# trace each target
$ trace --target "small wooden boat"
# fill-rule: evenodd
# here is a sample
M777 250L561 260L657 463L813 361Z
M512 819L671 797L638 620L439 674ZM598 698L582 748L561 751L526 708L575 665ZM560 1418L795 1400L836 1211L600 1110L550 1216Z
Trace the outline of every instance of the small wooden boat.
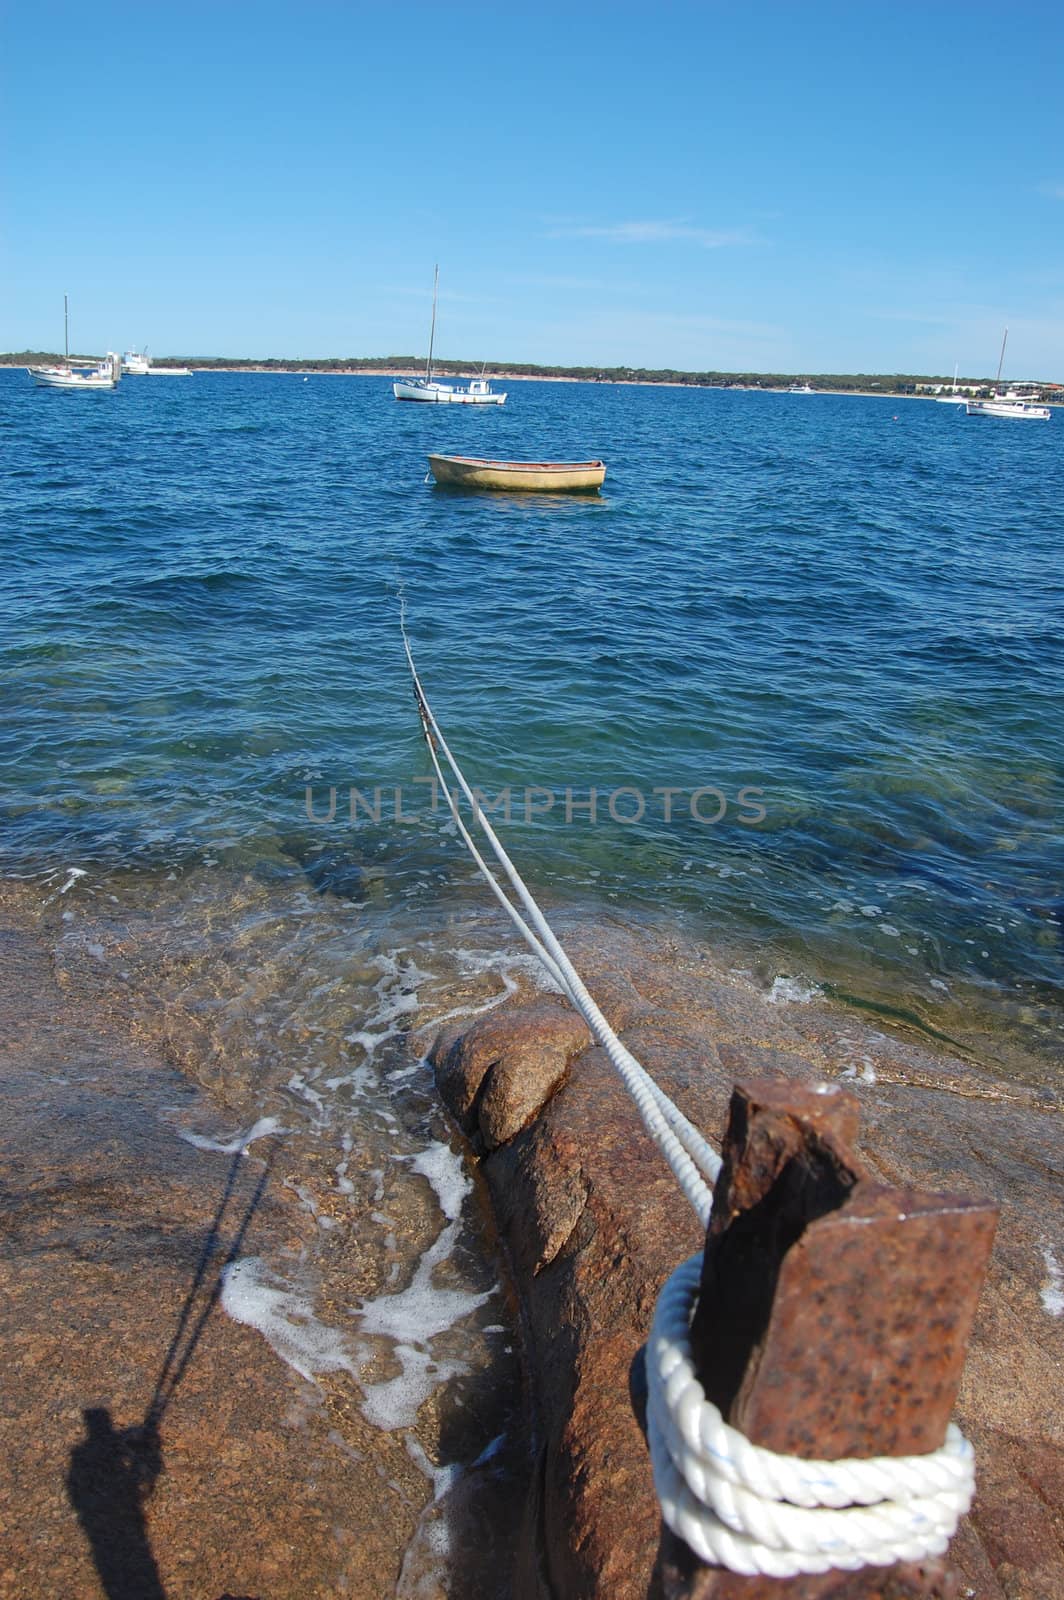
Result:
M600 460L577 462L533 462L493 460L459 456L429 455L428 459L432 474L438 484L455 487L497 490L525 493L530 492L595 493L602 486L606 471L605 463Z

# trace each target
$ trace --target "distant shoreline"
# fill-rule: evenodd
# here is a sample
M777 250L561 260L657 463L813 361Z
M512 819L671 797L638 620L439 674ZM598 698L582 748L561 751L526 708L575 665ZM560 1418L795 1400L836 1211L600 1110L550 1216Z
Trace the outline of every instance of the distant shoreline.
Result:
M743 392L769 394L786 394L787 388L741 384L705 384L677 379L626 378L594 379L565 375L517 373L497 371L488 375L492 383L515 383L532 382L585 384L600 388L633 386L638 387L664 387L707 390L713 392ZM423 370L409 368L363 369L290 368L251 366L213 366L193 369L206 375L215 372L292 376L318 376L344 378L363 378L378 377L387 379L421 377ZM898 400L935 399L929 395L916 395L898 391L820 388L812 391L816 394L845 396L849 395ZM439 373L439 381L461 383L479 375L477 373Z
M645 375L615 376L498 369L482 373L472 368L452 371L447 363L435 375L442 381L462 382L483 374L494 382L517 383L529 382L584 383L602 387L660 387L774 394L785 394L792 383L811 381L802 375L777 375L779 382L743 382L727 374L714 374L714 381L703 381L703 375L695 373L665 377ZM424 376L423 366L349 366L302 364L291 366L249 361L200 365L192 358L172 358L174 363L201 374L214 373L392 379ZM812 393L898 400L935 400L939 397L922 386L919 393L912 388L864 387L846 383L840 387L837 378L834 384L812 388ZM18 370L46 359L44 353L32 352L16 359L10 354L0 356L0 369ZM1056 389L1060 385L1016 382L1009 387ZM995 386L993 381L969 379L966 386L989 390ZM910 379L910 383L926 386L940 383L937 377ZM1045 398L1039 403L1064 407L1064 392L1059 399ZM165 359L155 363L161 373L167 370ZM949 385L942 380L942 393ZM72 357L76 361L90 358ZM62 359L53 355L48 360Z

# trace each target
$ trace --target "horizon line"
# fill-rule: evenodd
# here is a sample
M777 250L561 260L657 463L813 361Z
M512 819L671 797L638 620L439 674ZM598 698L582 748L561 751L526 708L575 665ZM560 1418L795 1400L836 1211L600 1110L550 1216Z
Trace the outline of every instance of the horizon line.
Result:
M492 376L547 374L564 376L576 373L602 376L664 374L675 380L759 378L770 379L883 379L967 385L1005 382L1010 386L1029 384L1045 388L1064 388L1055 380L1032 378L993 379L985 377L880 370L817 372L809 369L793 372L765 369L685 369L668 366L638 367L623 364L505 361L438 357L433 364L438 368L476 369ZM419 369L425 363L424 355L352 356L274 356L162 355L151 358L153 366L166 363L231 367L279 366L308 367L338 366L348 369ZM28 349L0 353L0 368L16 368L43 357L66 359L55 352ZM71 354L70 360L103 359L97 356Z

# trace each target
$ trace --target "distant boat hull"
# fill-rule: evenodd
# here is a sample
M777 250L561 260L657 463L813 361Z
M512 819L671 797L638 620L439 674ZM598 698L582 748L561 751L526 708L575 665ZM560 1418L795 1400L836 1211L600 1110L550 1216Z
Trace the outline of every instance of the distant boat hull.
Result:
M967 415L1032 420L1049 420L1051 416L1050 407L1019 401L997 400L974 400L967 402Z
M134 376L192 376L192 370L186 367L155 367L146 353L127 351L122 358L121 367L123 375Z
M397 400L427 403L501 405L506 401L506 392L494 392L487 384L480 380L472 382L465 388L442 384L432 381L412 379L398 381L393 384L393 394Z
M1000 384L1008 335L1008 327L1004 331L994 390L987 399L967 401L967 415L1023 420L1050 420L1051 414L1049 407L1034 402L1034 398L1013 386L1003 393L996 385Z
M36 386L78 391L115 389L118 379L117 365L109 361L94 369L84 370L55 366L31 367L27 369Z
M429 455L428 459L433 476L438 484L455 487L526 493L596 493L604 481L606 466L601 460L570 463L499 461L476 458Z

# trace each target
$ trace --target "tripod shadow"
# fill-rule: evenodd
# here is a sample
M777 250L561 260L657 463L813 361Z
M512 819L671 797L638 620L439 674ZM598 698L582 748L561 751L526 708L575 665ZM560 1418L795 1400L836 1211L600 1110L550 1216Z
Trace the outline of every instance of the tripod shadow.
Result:
M147 1533L145 1506L165 1468L161 1426L166 1411L188 1367L221 1294L225 1270L237 1259L244 1239L265 1192L276 1151L274 1143L228 1248L223 1245L222 1227L234 1193L244 1151L235 1152L220 1203L210 1225L197 1265L143 1421L126 1429L117 1429L108 1407L84 1409L85 1436L71 1450L66 1480L67 1496L88 1541L101 1586L108 1600L168 1600ZM254 1600L250 1597L223 1596L220 1600Z

